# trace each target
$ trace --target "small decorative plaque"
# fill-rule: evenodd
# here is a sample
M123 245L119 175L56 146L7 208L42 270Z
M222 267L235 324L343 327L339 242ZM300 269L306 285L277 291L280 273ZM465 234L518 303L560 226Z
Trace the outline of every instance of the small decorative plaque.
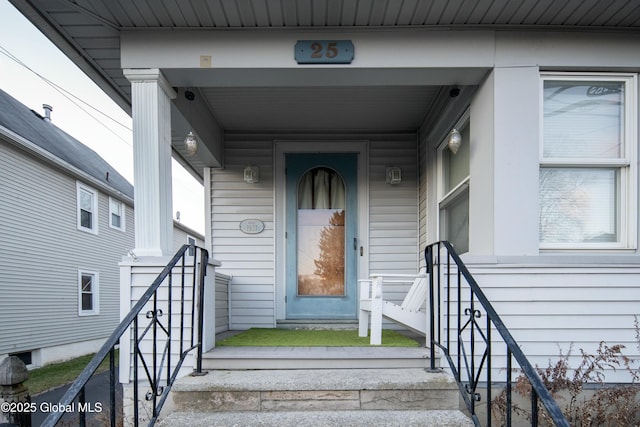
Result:
M349 64L353 61L354 55L354 46L351 40L300 40L295 44L294 55L298 64Z
M263 231L265 227L264 223L260 220L256 219L247 219L240 222L240 229L243 233L248 234L258 234Z

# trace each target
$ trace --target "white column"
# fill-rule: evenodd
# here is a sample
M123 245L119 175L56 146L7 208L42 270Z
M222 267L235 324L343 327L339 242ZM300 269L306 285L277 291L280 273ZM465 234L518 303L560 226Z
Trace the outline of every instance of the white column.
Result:
M158 69L135 69L133 70L124 70L124 74L131 83L132 89L132 105L134 164L135 228L135 247L134 251L137 256L157 256L170 255L172 251L173 216L172 201L171 152L171 125L170 102L177 95Z

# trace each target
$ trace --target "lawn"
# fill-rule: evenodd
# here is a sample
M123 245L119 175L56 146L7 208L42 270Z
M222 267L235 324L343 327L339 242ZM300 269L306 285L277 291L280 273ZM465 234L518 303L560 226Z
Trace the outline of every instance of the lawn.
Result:
M284 346L297 347L364 347L369 346L369 337L358 337L358 330L326 330L298 329L294 330L284 329L253 328L215 343L219 346L271 346L280 347ZM418 342L392 330L382 330L382 346L391 347L419 347Z
M47 365L41 368L37 368L29 371L29 378L26 383L29 389L30 395L36 395L45 391L65 385L73 382L92 359L94 355L89 355L83 356L64 362ZM102 372L108 370L109 362L108 356L99 367L97 372ZM115 362L117 367L118 357L118 351L116 350Z

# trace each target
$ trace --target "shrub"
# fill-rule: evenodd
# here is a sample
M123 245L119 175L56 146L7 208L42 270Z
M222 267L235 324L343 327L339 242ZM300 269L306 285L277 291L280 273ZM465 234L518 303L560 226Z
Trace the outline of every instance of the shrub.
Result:
M569 364L572 348L564 355L561 350L558 360L554 363L550 361L546 368L535 367L543 382L564 413L571 426L587 427L604 426L640 426L640 406L638 399L640 392L640 368L633 367L634 361L623 354L624 345L610 346L601 341L595 354L589 354L580 348L581 362L577 368L571 369ZM608 369L625 369L631 375L631 384L606 385L604 371ZM497 422L504 426L507 408L506 389L492 403L492 413ZM519 374L513 387L515 394L528 399L531 392L531 386L525 375ZM513 415L530 421L531 417L530 409L525 409L518 403L512 406ZM538 402L539 425L554 425L540 402ZM640 324L636 316L635 323L635 341L640 355ZM586 384L591 385L585 389Z

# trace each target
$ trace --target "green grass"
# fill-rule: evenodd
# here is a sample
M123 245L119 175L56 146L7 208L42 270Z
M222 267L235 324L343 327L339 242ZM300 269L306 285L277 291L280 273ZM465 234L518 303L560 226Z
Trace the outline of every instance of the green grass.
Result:
M220 346L265 346L318 347L323 346L334 347L362 347L369 346L369 337L358 337L358 330L315 330L301 329L297 330L253 328L215 343ZM418 347L420 343L392 330L382 330L382 346L391 347Z
M95 355L89 355L83 356L64 362L51 364L46 366L29 371L29 378L26 383L28 387L30 395L36 395L45 391L65 385L74 381ZM109 355L98 368L97 372L103 372L108 370L109 362ZM116 367L118 360L118 350L116 350Z

